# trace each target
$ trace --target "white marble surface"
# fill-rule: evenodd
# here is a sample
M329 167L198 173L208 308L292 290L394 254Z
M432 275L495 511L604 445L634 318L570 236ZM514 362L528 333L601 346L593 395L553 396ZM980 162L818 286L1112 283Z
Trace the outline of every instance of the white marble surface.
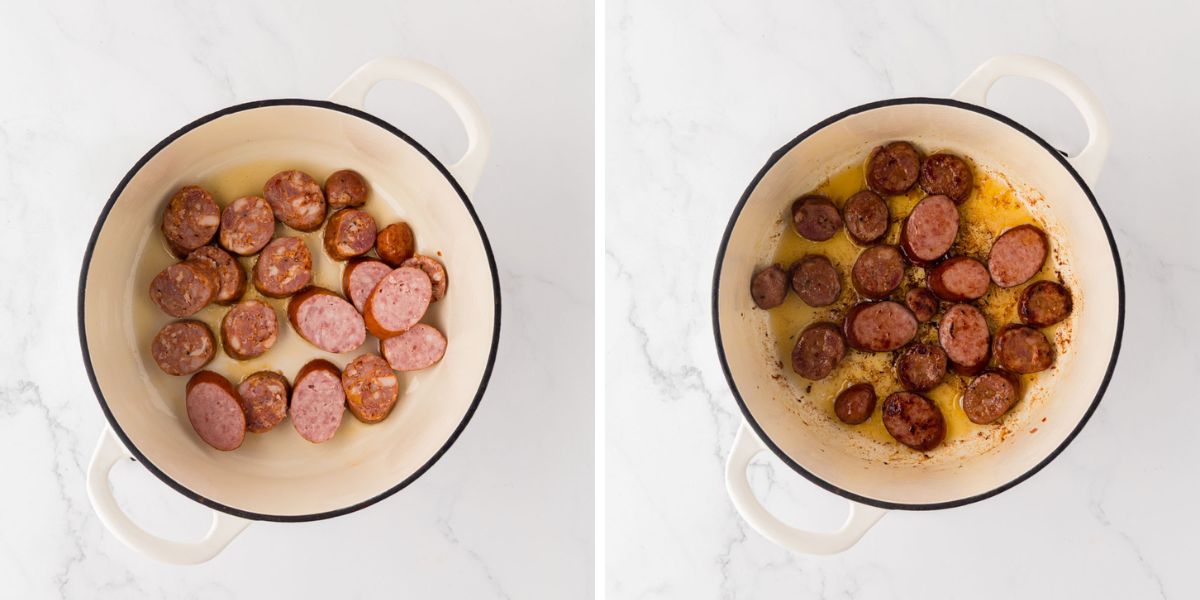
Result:
M608 5L607 264L607 587L610 598L1195 598L1199 446L1193 440L1200 409L1190 382L1200 362L1200 324L1187 311L1200 293L1200 261L1194 249L1200 206L1194 199L1195 107L1200 104L1192 26L1200 16L1194 3L999 2L671 2L613 2ZM741 418L715 358L709 308L713 261L728 215L747 184L775 149L830 114L867 101L905 95L946 95L983 59L1009 51L1041 55L1067 66L1090 85L1105 105L1113 128L1113 149L1095 190L1113 228L1127 276L1127 318L1121 359L1106 397L1088 426L1060 457L1032 479L990 500L949 511L889 514L851 551L829 558L790 555L749 529L735 513L723 488L723 464ZM840 521L846 504L801 478L772 456L762 454L751 471L758 494L781 516L803 526L831 529ZM1082 147L1084 126L1063 98L1041 85L1005 80L994 89L993 104L1069 151Z
M0 13L0 231L0 338L0 468L7 482L0 494L0 596L15 598L249 597L582 598L593 591L592 361L593 7L587 2L520 1L503 3L441 2L155 2L125 3L3 2ZM500 265L504 302L501 349L488 392L462 437L431 471L400 493L359 513L309 524L254 524L217 559L197 567L165 566L131 552L103 529L86 499L83 470L105 422L84 374L76 333L76 288L81 256L99 209L128 168L162 137L196 117L237 102L274 97L323 98L360 64L383 54L419 58L446 69L475 94L494 127L493 154L474 199ZM139 523L162 535L195 539L208 525L207 511L172 491L134 462L113 471L117 497ZM411 133L447 162L458 158L466 139L450 110L428 93L392 83L369 98L368 109Z

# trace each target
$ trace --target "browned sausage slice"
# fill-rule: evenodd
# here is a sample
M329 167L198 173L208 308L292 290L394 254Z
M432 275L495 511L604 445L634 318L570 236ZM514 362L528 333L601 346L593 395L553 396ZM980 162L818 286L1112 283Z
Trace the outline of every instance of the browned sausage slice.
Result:
M253 282L256 289L266 297L281 298L289 296L308 286L312 277L312 256L303 240L297 237L282 237L275 239L264 248L255 264L253 272Z
M294 428L306 440L313 443L321 443L332 438L340 426L345 409L345 396L341 381L341 374L336 366L324 359L316 359L303 366L294 379L294 385L289 412Z
M222 211L218 239L221 246L232 253L245 256L259 252L273 237L275 228L275 218L269 203L263 198L256 196L246 196L235 200Z
M834 410L837 417L842 421L848 424L860 424L868 420L874 411L877 400L876 392L870 383L858 383L843 390L836 398L834 404Z
M925 197L913 209L905 220L901 229L900 245L908 259L915 264L925 266L931 264L947 254L956 240L960 225L960 216L953 200L943 195Z
M401 371L413 371L427 368L439 362L443 357L448 344L446 337L437 329L429 325L419 323L400 335L381 340L380 345L381 353L392 368Z
M1058 283L1050 281L1038 281L1027 287L1022 293L1019 300L1018 311L1021 320L1028 325L1035 327L1046 327L1062 321L1070 315L1073 305L1070 291L1064 286Z
M210 194L199 186L189 185L182 188L170 199L162 217L161 230L171 251L177 256L182 258L195 249L209 243L216 233L221 221L220 210Z
M975 300L982 297L987 293L991 280L987 268L980 262L973 258L962 256L955 256L941 263L928 274L928 287L940 299L952 302L959 302Z
M1005 288L1017 286L1029 280L1041 270L1049 250L1048 239L1042 230L1032 225L1026 224L1010 229L1001 234L993 244L988 257L988 269L994 282L999 286Z
M913 288L906 293L905 298L905 304L914 314L917 320L923 323L928 321L935 316L939 308L939 303L937 298L927 288Z
M972 380L965 390L962 399L962 408L968 419L977 424L986 424L997 420L1013 407L1019 398L1017 377L1000 370L988 370Z
M392 267L399 267L405 261L414 256L416 246L414 232L406 222L397 222L389 225L378 231L376 242L376 250L380 259Z
M812 380L819 380L827 377L845 356L846 344L844 337L835 324L826 322L811 323L804 329L798 338L792 353L792 365L795 372L802 377Z
M295 331L304 339L315 346L328 352L337 353L346 352L357 348L365 341L366 331L362 315L348 302L332 291L317 287L312 287L292 297L288 304L288 317Z
M381 280L369 295L365 303L363 315L367 329L381 339L397 335L409 329L419 321L427 310L432 298L432 285L427 275L422 270L410 267L401 267L392 271Z
M929 195L946 195L960 204L967 199L973 188L973 173L965 160L957 156L946 153L938 153L926 158L922 166L919 182L921 188Z
M948 358L953 363L955 372L962 374L976 374L985 367L989 358L990 334L986 318L976 307L966 304L955 304L944 313L939 323L938 330L939 343L946 352Z
M773 264L768 267L760 270L753 275L751 282L751 295L756 305L761 309L770 309L778 306L784 302L788 288L788 274L777 264Z
M867 185L873 190L884 195L896 195L905 193L915 184L919 176L920 158L914 147L907 142L897 141L876 148L869 154L866 170Z
M335 260L344 260L367 253L375 245L376 237L376 222L368 213L352 208L340 210L332 215L326 225L324 232L324 247L329 256Z
M264 186L264 197L270 205L276 218L287 226L299 231L308 232L317 230L325 220L326 212L326 202L321 188L312 177L305 173L295 170L286 170L276 174L269 179Z
M868 248L859 254L852 268L851 278L855 288L862 296L872 299L884 298L899 287L904 278L905 262L901 252L894 246L880 245Z
M843 208L843 218L848 235L857 243L861 245L867 245L879 241L886 233L890 223L890 212L887 202L875 192L868 190L863 190L853 195L848 199Z
M887 397L883 406L883 422L890 435L902 444L919 451L928 451L939 445L945 437L945 423L942 415L936 404L922 395L909 392L896 392Z
M240 262L228 253L214 245L205 245L191 252L188 256L188 260L202 263L207 265L217 273L218 290L214 299L215 303L228 305L237 302L245 292L247 279L246 273Z
M911 391L923 392L931 390L941 383L947 371L947 356L943 349L933 344L918 343L907 346L899 355L895 364L895 368L898 379L904 389Z
M193 375L187 383L185 395L185 407L190 422L197 435L206 443L218 450L229 451L238 448L244 440L246 427L246 420L236 391L227 379L215 372L204 370Z
M364 310L366 299L381 279L392 271L391 267L379 260L362 258L350 261L343 272L342 283L342 291L360 313Z
M250 299L239 303L229 310L223 318L220 327L224 350L230 357L239 360L245 360L262 355L272 347L278 338L278 318L273 308L260 300Z
M791 268L791 287L806 304L813 307L826 306L833 303L840 296L842 289L840 274L828 258L819 254L809 254L796 261Z
M421 268L429 277L432 285L432 301L436 302L442 299L446 294L448 287L448 277L444 265L439 261L432 257L420 255L416 255L404 261L400 266ZM783 290L786 295L786 282Z
M246 419L247 430L254 433L262 433L270 430L286 416L291 386L283 375L270 371L259 371L248 376L238 385L237 390Z
M915 316L903 305L890 301L858 303L847 312L844 322L845 337L851 347L858 350L877 352L887 352L899 348L912 341L917 332L917 322Z
M218 289L217 273L207 265L194 261L186 261L168 266L151 281L149 289L150 298L167 314L173 317L187 317L201 310L215 299Z
M829 199L823 196L815 195L808 195L797 199L792 206L792 218L795 231L803 237L815 241L824 241L833 237L842 226L842 218L837 209Z
M350 169L344 169L331 174L325 181L325 194L330 210L337 210L342 208L362 206L366 202L368 191L367 184L360 174Z
M216 346L214 336L207 325L199 321L187 320L169 323L156 334L151 345L151 353L154 360L161 370L171 375L188 375L200 369L214 357Z
M1015 373L1026 374L1038 372L1048 369L1053 365L1055 358L1054 348L1043 333L1036 329L1021 325L1010 324L1001 329L997 334L993 346L993 351L996 356L998 364L1005 369Z
M346 398L347 407L356 418L365 423L377 423L387 417L397 403L399 391L399 383L396 374L384 359L374 354L365 354L357 357L348 364L342 372L341 379Z

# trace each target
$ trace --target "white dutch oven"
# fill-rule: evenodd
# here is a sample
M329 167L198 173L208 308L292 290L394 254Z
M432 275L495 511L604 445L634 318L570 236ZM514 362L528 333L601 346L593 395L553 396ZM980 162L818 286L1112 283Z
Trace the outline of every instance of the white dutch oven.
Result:
M196 563L211 559L253 520L293 522L331 518L364 508L402 489L430 468L462 432L483 394L494 361L500 324L499 282L489 243L468 197L478 181L490 147L490 131L475 101L461 85L433 67L412 61L384 58L363 66L326 100L267 100L230 107L186 125L150 150L124 177L102 211L83 260L79 297L79 329L85 365L108 423L89 466L88 490L94 509L111 532L128 545L156 559L177 563ZM181 401L186 378L167 376L157 369L148 353L149 340L164 317L146 306L146 284L166 258L157 229L164 200L182 185L256 161L272 161L309 167L324 174L346 167L356 168L370 182L372 195L367 208L382 222L404 219L416 230L421 253L439 251L452 280L450 293L431 309L431 318L451 340L443 361L429 370L402 376L402 396L393 414L381 424L366 426L347 416L336 438L318 446L303 441L287 422L266 434L252 434L238 451L220 453L201 442L191 429ZM367 91L382 80L402 80L420 84L439 94L457 112L468 134L468 148L461 160L447 169L411 137L361 109ZM132 456L173 489L214 510L210 531L198 542L168 541L143 531L120 510L107 477L116 461ZM279 344L263 358L290 377L309 359L321 355L342 365L370 345L346 356L324 355L309 345L307 352L280 350L281 346L301 347L293 334L282 331ZM340 279L340 269L321 254L314 257L316 270L327 281ZM238 367L219 353L211 368L228 373Z
M802 553L831 554L850 548L888 510L929 510L961 506L993 496L1027 479L1058 455L1082 428L1101 399L1116 362L1123 322L1123 282L1117 250L1108 226L1088 185L1095 182L1109 148L1108 123L1094 95L1075 77L1054 63L1026 56L1004 56L984 62L948 99L906 98L882 101L853 108L819 123L776 152L753 180L733 212L718 254L714 280L713 317L718 352L726 377L745 419L735 439L726 472L727 489L737 510L761 534L783 547ZM830 428L846 428L804 417L794 409L795 395L778 374L774 344L765 343L767 312L755 309L748 291L752 273L772 256L777 238L767 233L781 228L781 216L794 198L816 187L828 175L865 156L871 147L897 139L961 153L1015 181L1045 199L1032 208L1048 227L1077 301L1071 324L1074 339L1054 370L1039 377L1036 387L1046 402L1025 402L1026 419L1038 426L1019 428L986 452L943 460L884 463L851 448ZM746 470L753 457L768 448L800 475L851 502L848 516L840 530L830 533L803 531L787 525L768 512L751 492ZM1089 132L1088 143L1077 156L1065 157L1022 125L983 106L993 82L1008 75L1042 80L1065 94L1082 114Z

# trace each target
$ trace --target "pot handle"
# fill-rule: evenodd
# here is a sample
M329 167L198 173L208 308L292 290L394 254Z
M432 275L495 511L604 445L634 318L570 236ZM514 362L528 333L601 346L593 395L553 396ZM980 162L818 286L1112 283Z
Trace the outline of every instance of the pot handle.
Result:
M131 520L121 509L112 493L108 475L118 461L132 457L110 428L105 426L88 467L87 486L89 499L100 520L113 535L127 546L149 557L162 562L185 565L203 563L215 557L243 530L250 524L249 520L214 510L211 526L204 538L195 542L182 542L162 539L147 532Z
M363 109L366 96L377 83L387 80L399 80L418 84L436 93L451 106L463 124L467 134L468 142L466 151L459 161L448 167L454 177L468 195L473 193L478 183L491 147L491 130L478 104L465 87L443 71L429 64L414 60L395 58L379 58L366 63L345 80L329 97L330 101L357 109Z
M994 83L1003 77L1012 76L1026 77L1044 82L1066 95L1083 117L1088 130L1088 140L1084 148L1076 155L1067 159L1088 185L1093 185L1097 180L1109 149L1111 135L1108 121L1099 100L1079 78L1059 65L1041 58L1024 55L1004 55L991 58L979 66L950 96L954 99L979 105L986 105L987 94Z
M821 555L837 554L851 548L887 511L879 508L850 501L849 513L841 528L833 532L812 532L795 528L779 520L762 505L751 490L747 474L747 469L752 459L759 453L768 449L744 420L737 433L726 467L726 487L732 501L739 514L757 531L775 544L797 553Z

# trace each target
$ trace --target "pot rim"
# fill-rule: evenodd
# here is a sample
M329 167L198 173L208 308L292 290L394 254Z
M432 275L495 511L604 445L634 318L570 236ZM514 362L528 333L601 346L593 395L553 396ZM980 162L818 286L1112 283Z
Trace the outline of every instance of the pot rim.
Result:
M944 509L967 505L992 497L1030 478L1057 457L1081 431L1097 408L1113 375L1122 341L1125 310L1125 287L1119 252L1109 225L1091 189L1066 159L1065 155L1035 133L1009 117L982 106L948 98L904 97L871 102L850 108L827 118L809 128L773 153L748 186L735 207L722 236L716 259L711 300L713 329L718 357L726 380L744 418L759 438L776 456L793 470L821 488L852 501L885 509L919 511ZM746 202L764 176L792 149L818 131L849 116L883 107L910 104L927 104L953 107L977 113L994 119L1025 135L1038 144L1068 172L1086 195L1100 222L1112 254L1118 292L1116 332L1109 362L1095 396L1079 422L1053 451L1021 475L1002 485L978 494L949 501L930 503L901 503L879 500L863 496L825 481L796 462L769 438L749 410L738 389L727 361L720 330L719 284L728 243Z
M92 388L109 425L132 455L161 481L186 497L212 509L251 520L278 522L304 522L322 520L349 514L370 506L405 488L429 470L457 440L478 407L491 376L497 355L501 318L501 302L498 270L486 232L468 196L447 168L423 146L410 136L389 123L365 111L328 101L294 98L281 98L254 101L233 105L201 117L176 130L154 146L134 164L121 180L101 211L86 247L79 279L77 302L78 330L84 365ZM157 154L185 134L218 118L244 111L275 106L305 106L331 110L364 120L384 129L409 144L436 167L459 196L476 227L487 258L492 280L494 303L494 319L488 359L472 402L457 426L441 447L415 472L395 485L374 496L346 507L321 512L298 515L280 515L243 510L217 502L197 493L176 481L150 461L123 430L112 413L96 378L88 347L85 323L86 282L96 242L114 204L132 178Z

